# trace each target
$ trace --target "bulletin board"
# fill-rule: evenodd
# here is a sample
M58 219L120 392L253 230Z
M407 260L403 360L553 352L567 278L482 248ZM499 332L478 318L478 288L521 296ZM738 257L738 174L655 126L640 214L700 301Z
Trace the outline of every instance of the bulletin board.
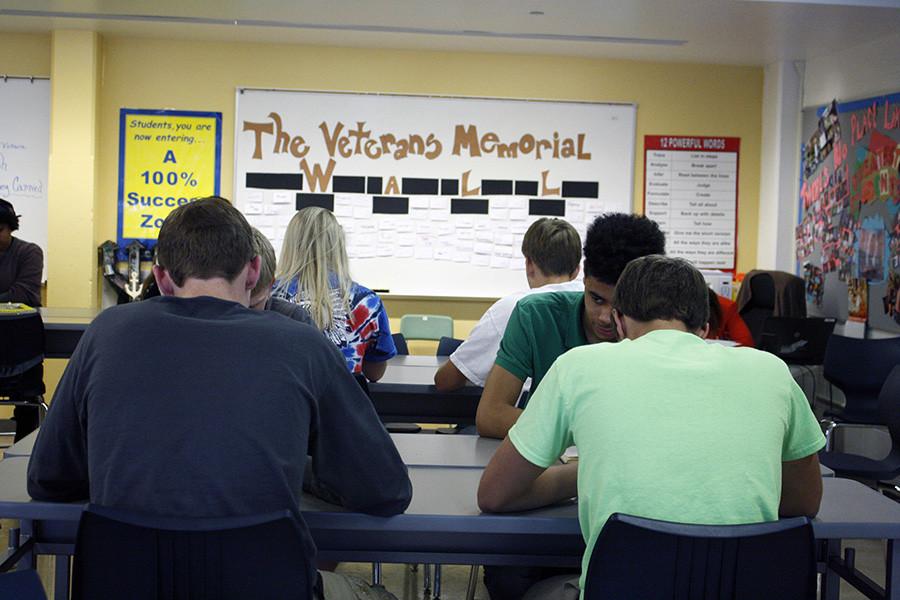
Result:
M499 297L527 286L520 247L525 231L535 219L547 216L567 219L584 236L588 224L605 211L632 212L636 106L623 104L271 90L238 89L236 102L234 203L269 238L279 255L287 224L298 209L318 205L333 211L345 230L353 278L370 288L401 295L468 297Z
M50 82L47 78L0 77L0 197L12 203L20 219L20 228L14 235L23 240L38 244L43 251L45 259L42 280L47 279L48 233L48 183L50 128Z
M801 182L799 224L796 229L796 249L799 273L806 279L809 312L839 319L867 322L869 327L900 333L900 170L900 93L850 102L834 102L805 117L805 142L801 148Z

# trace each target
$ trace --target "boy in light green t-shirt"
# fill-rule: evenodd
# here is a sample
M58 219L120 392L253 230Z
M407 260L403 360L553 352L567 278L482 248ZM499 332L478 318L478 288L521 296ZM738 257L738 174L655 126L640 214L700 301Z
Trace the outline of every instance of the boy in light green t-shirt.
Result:
M613 512L684 523L735 524L777 520L778 516L816 515L822 490L817 454L825 440L804 396L780 358L751 348L731 348L704 342L708 317L707 289L701 273L684 260L651 255L630 262L617 283L613 304L613 317L622 342L578 347L559 358L487 467L478 492L479 506L486 511L524 510L579 496L579 519L587 547L583 560L583 574L600 530ZM554 466L562 452L574 443L579 449L578 463Z

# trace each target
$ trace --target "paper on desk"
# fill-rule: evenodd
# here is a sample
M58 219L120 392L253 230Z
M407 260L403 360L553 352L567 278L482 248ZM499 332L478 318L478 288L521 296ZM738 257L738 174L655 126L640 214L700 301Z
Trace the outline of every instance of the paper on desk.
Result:
M563 454L560 458L560 460L563 464L578 460L578 452L577 447L573 446L567 448Z

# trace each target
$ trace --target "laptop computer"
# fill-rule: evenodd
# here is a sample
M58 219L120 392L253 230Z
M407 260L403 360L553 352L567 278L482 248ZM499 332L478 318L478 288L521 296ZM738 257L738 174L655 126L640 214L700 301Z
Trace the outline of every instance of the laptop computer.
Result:
M835 325L835 319L828 318L768 317L764 323L761 338L760 349L773 353L787 363L802 365L818 365L823 363L827 343Z

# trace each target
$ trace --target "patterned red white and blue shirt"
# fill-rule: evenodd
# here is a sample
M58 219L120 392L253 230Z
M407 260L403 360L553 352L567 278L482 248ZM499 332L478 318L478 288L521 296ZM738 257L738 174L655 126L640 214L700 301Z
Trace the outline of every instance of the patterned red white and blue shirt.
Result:
M339 292L336 288L331 290L332 308L334 317L332 326L322 332L343 354L349 371L354 374L361 374L363 358L370 362L379 362L388 360L397 354L391 333L387 313L379 296L371 290L352 281L349 308L342 303ZM308 296L298 289L298 282L295 278L289 285L282 289L276 280L273 296L282 298L295 303L308 310L310 306Z

